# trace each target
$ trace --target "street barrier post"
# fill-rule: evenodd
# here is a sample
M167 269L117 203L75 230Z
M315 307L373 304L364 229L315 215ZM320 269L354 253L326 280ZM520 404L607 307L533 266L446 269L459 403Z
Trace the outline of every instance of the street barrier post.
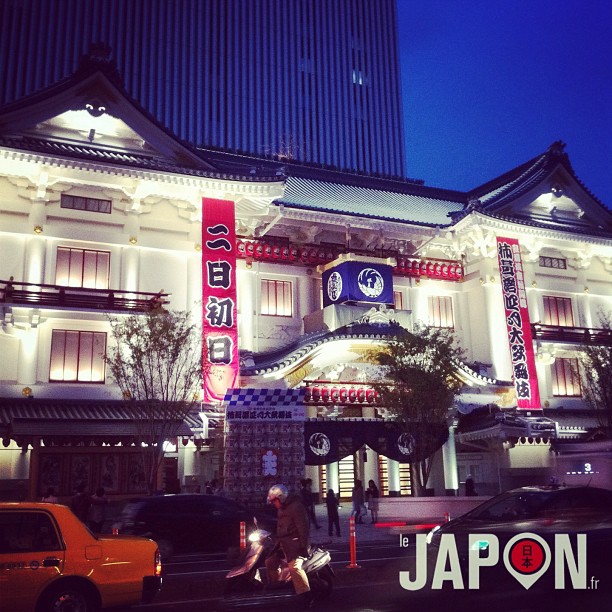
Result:
M361 566L357 564L356 557L356 542L355 521L355 517L351 516L349 520L349 534L350 556L350 562L347 568L352 569L359 569Z

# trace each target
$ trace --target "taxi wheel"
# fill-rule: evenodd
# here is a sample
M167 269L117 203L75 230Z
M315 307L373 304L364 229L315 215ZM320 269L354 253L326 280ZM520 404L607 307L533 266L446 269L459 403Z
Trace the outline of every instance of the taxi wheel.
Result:
M99 608L88 589L79 585L67 584L57 586L44 595L37 609L40 612L96 612Z

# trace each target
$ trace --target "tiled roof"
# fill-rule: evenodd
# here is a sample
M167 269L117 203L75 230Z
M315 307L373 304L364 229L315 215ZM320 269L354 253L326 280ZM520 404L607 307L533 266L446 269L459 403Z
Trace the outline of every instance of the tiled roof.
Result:
M241 370L241 375L246 376L261 375L279 370L295 364L323 345L332 343L341 340L375 340L381 342L385 342L404 332L404 328L398 325L381 325L366 323L354 323L331 332L327 331L306 334L284 348L272 352L251 355L252 365L242 365ZM476 372L466 364L457 362L457 367L463 375L482 384L498 386L507 385L508 383L483 376Z
M302 177L288 176L285 192L280 203L290 207L371 218L375 218L407 223L413 223L430 226L444 226L451 223L449 213L455 213L463 209L463 204L458 198L454 201L446 200L433 196L410 193L408 189L404 192L370 188L348 184L324 181Z
M12 434L19 436L39 436L50 435L64 437L82 437L115 436L130 437L137 434L129 402L118 400L97 401L89 400L68 400L29 398L0 398L0 437ZM177 435L187 436L194 435L190 427L198 424L196 419L189 416L178 425Z
M155 156L89 145L82 143L57 141L30 137L24 138L0 137L0 145L15 149L96 163L110 163L130 168L172 173L197 177L210 178L222 178L228 180L237 180L245 182L261 182L278 181L279 177L270 171L269 174L263 175L259 172L255 174L248 173L245 168L234 167L217 171L177 164Z

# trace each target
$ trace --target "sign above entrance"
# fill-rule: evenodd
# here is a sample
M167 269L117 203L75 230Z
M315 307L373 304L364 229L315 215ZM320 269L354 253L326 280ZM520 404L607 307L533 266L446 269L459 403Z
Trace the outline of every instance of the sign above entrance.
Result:
M305 389L270 389L243 388L228 390L223 401L226 407L226 421L305 421Z
M393 304L393 266L396 262L391 259L381 259L356 256L352 254L347 254L322 267L322 275L324 306L354 302L378 304Z

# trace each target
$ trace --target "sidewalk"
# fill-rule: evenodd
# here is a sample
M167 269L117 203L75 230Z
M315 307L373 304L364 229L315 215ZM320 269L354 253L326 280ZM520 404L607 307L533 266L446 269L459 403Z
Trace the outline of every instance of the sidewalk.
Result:
M314 525L311 525L311 539L316 543L324 544L327 543L349 543L349 520L353 505L349 502L345 502L339 507L340 529L340 537L335 536L335 528L333 531L333 536L329 538L328 531L328 527L327 510L325 504L319 504L315 505L315 513L318 523L322 527L317 530ZM363 517L364 523L355 525L357 544L367 542L386 542L395 541L398 537L398 532L396 528L387 526L378 526L371 524L371 516L369 512L367 517Z

